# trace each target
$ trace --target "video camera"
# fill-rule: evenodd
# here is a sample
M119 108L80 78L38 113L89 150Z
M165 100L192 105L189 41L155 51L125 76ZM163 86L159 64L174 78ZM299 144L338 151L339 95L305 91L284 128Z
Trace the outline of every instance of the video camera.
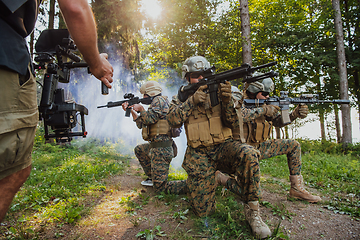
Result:
M48 29L41 33L35 45L36 55L35 60L38 64L34 64L34 68L39 70L46 69L44 76L41 99L38 107L39 111L39 121L44 120L45 136L44 134L45 142L54 137L57 143L71 142L73 136L79 136L86 137L87 133L85 130L85 119L84 115L88 115L88 110L85 106L71 102L65 100L64 92L64 88L58 88L58 82L65 83L69 83L70 79L70 69L84 67L88 67L87 63L81 63L81 58L72 52L77 49L67 29ZM78 123L77 117L79 113L81 117L81 122L79 122L82 131L76 132L71 131ZM52 130L52 133L49 132L49 126Z

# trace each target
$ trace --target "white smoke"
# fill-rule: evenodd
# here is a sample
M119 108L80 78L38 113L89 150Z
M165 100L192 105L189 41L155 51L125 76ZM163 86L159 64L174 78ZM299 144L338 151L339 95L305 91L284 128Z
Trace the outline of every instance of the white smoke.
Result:
M93 76L87 73L87 69L74 69L71 71L70 84L65 84L59 83L59 87L64 88L67 96L65 97L67 100L72 99L78 104L84 105L88 110L88 115L85 116L85 126L88 133L87 137L99 139L103 141L122 142L127 146L122 154L134 154L133 150L136 145L145 143L141 136L141 130L137 128L132 116L126 118L122 106L110 108L96 108L101 105L105 105L110 101L117 101L124 100L124 93L132 93L136 96L143 98L139 91L141 83L137 83L133 81L133 75L123 67L121 63L110 61L114 69L113 83L108 95L101 95L101 82ZM162 95L169 97L170 102L173 95L176 95L180 85L185 83L177 75L176 71L171 71L172 80L170 87L166 79L157 79L162 86ZM171 166L177 170L182 164L186 147L186 138L185 133L183 130L180 137L174 139L178 148L178 156L172 160ZM81 119L78 116L78 121Z

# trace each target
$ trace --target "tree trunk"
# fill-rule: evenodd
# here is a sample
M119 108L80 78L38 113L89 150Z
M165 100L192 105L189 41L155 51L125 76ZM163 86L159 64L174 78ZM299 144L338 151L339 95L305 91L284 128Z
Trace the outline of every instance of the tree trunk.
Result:
M337 139L337 143L340 143L341 141L341 131L340 126L339 113L339 109L337 105L335 103L334 105L335 121L336 133Z
M336 36L337 44L337 53L339 73L339 77L340 81L339 85L340 87L340 98L348 100L349 99L348 92L347 70L346 65L346 59L345 55L344 42L343 29L340 9L340 5L339 0L332 0L332 3L335 15L334 19L335 23ZM342 123L343 131L342 142L345 146L352 142L351 120L350 113L350 105L346 104L342 104L341 108L342 114Z
M34 30L30 35L30 40L29 44L30 50L31 59L33 59L34 47Z
M250 31L251 33L250 25L250 21L248 4L248 0L239 0L240 4L241 24L242 47L242 53L243 63L247 63L251 65L252 67L252 59L251 44Z
M326 140L325 127L325 123L324 110L323 112L320 108L319 112L320 124L321 134L321 138L324 142Z
M275 127L276 135L276 139L281 139L281 132L279 127Z
M287 124L284 128L285 134L285 139L289 139L289 132L288 134L289 130L288 126Z
M49 18L48 30L49 29L54 29L54 25L55 13L55 0L50 0Z

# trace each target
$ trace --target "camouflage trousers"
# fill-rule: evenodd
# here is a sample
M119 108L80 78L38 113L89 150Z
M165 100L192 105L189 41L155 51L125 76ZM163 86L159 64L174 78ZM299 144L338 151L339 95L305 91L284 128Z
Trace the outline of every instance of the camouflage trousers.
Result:
M154 189L156 193L164 192L166 193L181 194L185 194L188 190L186 184L186 180L176 181L167 181L168 177L169 168L171 161L174 156L172 147L150 148L150 143L144 143L146 144L137 145L134 150L135 154L139 161L145 173L148 177L152 179Z
M212 147L194 148L188 146L186 150L183 167L188 174L187 185L189 189L189 199L196 213L201 217L211 214L215 208L215 191L216 187L215 174L216 170L235 175L235 178L230 178L226 183L226 187L233 192L241 197L245 202L252 201L258 201L260 197L260 172L258 160L259 151L247 144L242 144L237 141L229 140L224 143Z
M255 147L261 152L261 156L258 160L270 158L276 156L286 154L290 175L301 175L301 150L300 143L295 140L289 139L272 139L261 143Z

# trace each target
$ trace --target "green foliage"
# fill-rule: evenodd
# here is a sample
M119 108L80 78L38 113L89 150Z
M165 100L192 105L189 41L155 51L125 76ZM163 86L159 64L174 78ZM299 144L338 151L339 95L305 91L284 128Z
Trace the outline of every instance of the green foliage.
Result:
M149 230L150 229L145 229L144 231L140 231L140 232L136 234L136 237L141 239L152 240L157 236L161 237L166 236L165 232L163 231L161 231L161 226L157 225L158 226L154 226L154 228Z
M359 218L360 216L359 208L360 200L360 187L358 183L360 182L360 162L358 159L358 145L354 146L355 151L348 151L346 155L341 145L335 143L303 140L299 140L302 148L302 166L301 171L307 186L321 190L323 194L330 194L331 199L327 204L329 209L339 212L343 212ZM289 173L286 156L282 155L274 158L260 160L260 166L262 174L269 175L277 178L288 179ZM288 190L290 186L288 185L282 187ZM271 180L264 180L264 182L271 183Z
M180 169L176 170L173 168L171 166L169 170L168 181L179 180L186 180L188 175L187 174L185 170L184 169Z
M284 203L281 203L281 205L275 205L275 206L271 204L272 203L266 201L262 201L261 204L269 208L272 208L273 215L277 215L278 216L283 220L288 219L290 221L292 220L292 216L296 214L289 212L286 208Z
M26 211L29 220L36 217L38 221L47 222L61 221L60 222L72 223L80 219L82 215L86 214L88 210L83 204L85 197L89 195L98 194L107 188L101 180L112 175L120 173L124 168L124 157L120 156L110 145L95 145L91 143L89 148L84 147L84 151L80 150L76 147L76 143L68 146L62 146L49 143L45 144L41 136L41 130L39 130L36 136L32 158L33 160L32 171L30 176L23 186L21 191L17 194L10 208L10 212L19 211L19 210Z

